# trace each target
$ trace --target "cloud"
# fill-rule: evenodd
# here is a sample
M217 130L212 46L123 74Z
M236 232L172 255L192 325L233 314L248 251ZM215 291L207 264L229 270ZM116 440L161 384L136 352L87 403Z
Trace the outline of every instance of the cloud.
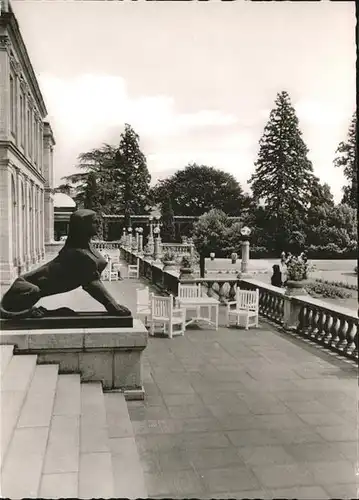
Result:
M108 129L122 125L126 122L130 123L140 135L149 135L156 137L174 136L190 130L206 127L222 127L237 123L236 116L216 110L200 110L194 113L180 114L176 112L174 98L165 95L147 96L131 98L128 92L125 80L117 76L90 74L78 76L70 79L61 79L50 75L42 74L39 79L49 108L50 114L56 117L56 127L60 132L64 130L69 138L76 141L84 137L98 137L99 128Z

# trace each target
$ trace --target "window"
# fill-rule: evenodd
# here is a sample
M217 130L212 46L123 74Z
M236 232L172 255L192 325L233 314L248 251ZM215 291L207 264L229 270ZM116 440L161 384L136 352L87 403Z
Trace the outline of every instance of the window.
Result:
M23 107L24 101L24 97L22 92L20 92L19 100L20 112L20 142L22 147L24 147L24 105Z
M32 156L31 145L32 145L31 138L31 129L32 131L31 122L31 111L28 107L27 114L27 153L30 158Z
M24 149L25 149L26 139L26 106L25 97L23 93L22 94L22 132L21 143Z
M16 108L17 110L16 103L16 87L15 80L12 74L10 74L10 124L11 132L15 137L16 135Z

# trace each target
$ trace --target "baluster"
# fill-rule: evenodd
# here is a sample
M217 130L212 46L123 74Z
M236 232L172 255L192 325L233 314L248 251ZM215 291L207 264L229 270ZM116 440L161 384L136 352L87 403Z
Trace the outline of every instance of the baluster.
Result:
M225 282L221 282L219 283L218 284L218 292L217 292L219 297L219 301L222 303L226 302L225 301L225 295L226 295L225 291L225 287L226 283Z
M310 337L311 332L312 330L313 314L313 310L311 306L309 304L306 308L305 323L303 334L306 337Z
M324 333L324 328L326 315L325 311L320 309L319 312L319 316L317 325L318 327L318 331L316 336L316 340L320 342L322 340Z
M317 308L316 307L313 311L312 323L312 327L310 335L311 338L316 339L319 329L318 324L319 326L319 312Z
M324 333L324 334L321 339L321 344L325 345L326 344L331 341L330 340L332 335L331 336L330 330L333 323L333 318L330 312L326 310L325 314Z
M346 318L341 316L340 320L339 331L338 330L339 339L340 339L337 345L337 349L340 351L344 351L345 353L345 349L348 343L347 337L348 327L348 322Z
M340 319L337 315L333 319L333 321L331 329L331 334L332 334L330 343L329 344L330 347L336 349L339 341L340 339L339 335Z
M280 323L283 323L284 313L284 299L281 295L279 299L279 318L278 318Z
M349 320L348 323L348 327L347 336L348 342L345 349L345 353L351 357L357 357L358 353L358 331L356 322L353 320Z
M324 330L325 328L325 334L322 339L322 343L325 345L326 344L330 344L331 338L332 338L331 329L333 322L333 318L332 314L328 311L327 310L326 316L326 320Z
M268 305L268 303L269 297L267 292L264 293L262 309L262 314L267 317Z
M269 317L271 320L275 320L275 305L276 299L275 295L271 295L270 297L269 310Z
M207 284L208 289L207 292L208 297L213 297L214 293L213 288L214 282L212 281L208 281Z
M236 296L236 282L231 282L229 291L228 296L229 301L234 301Z

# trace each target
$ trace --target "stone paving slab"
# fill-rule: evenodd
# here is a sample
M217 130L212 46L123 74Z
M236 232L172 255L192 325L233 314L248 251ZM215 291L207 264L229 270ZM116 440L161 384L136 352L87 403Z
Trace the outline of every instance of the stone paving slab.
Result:
M353 364L277 331L262 320L259 330L249 330L220 328L217 332L200 328L187 330L185 336L170 340L162 337L150 338L148 347L144 353L144 371L146 398L144 403L129 402L128 407L150 497L241 498L309 498L356 497L356 471L358 462L357 407L357 367Z
M260 328L248 330L220 327L218 331L202 328L189 328L184 336L173 338L151 337L143 357L143 369L146 397L144 402L127 402L148 493L151 498L312 498L357 498L358 439L357 428L357 411L358 399L357 368L352 362L339 359L331 353L280 332L260 318ZM76 310L95 310L99 305L81 289L65 295L47 298L42 303L45 307L76 306ZM144 286L140 281L125 281L106 283L119 302L136 312L135 288ZM220 308L220 325L224 323L223 308Z

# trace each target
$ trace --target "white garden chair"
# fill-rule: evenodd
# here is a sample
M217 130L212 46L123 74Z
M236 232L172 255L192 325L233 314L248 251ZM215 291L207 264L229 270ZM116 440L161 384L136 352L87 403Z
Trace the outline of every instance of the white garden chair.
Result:
M134 265L128 265L128 274L127 276L130 280L131 278L138 279L139 277L139 260L137 257L137 263Z
M150 299L150 307L151 311L150 318L150 329L149 333L153 336L155 332L155 326L159 324L163 327L164 332L171 338L175 335L183 335L185 331L185 310L176 308L174 306L174 302L172 294L168 297L156 296L151 292ZM179 329L175 330L174 326L179 326Z
M237 326L239 326L241 317L246 321L244 325L246 330L251 326L258 327L259 307L259 288L254 291L244 290L237 288L236 293L236 300L227 303L227 308L226 315L227 319L226 323L229 328L233 317Z
M178 295L176 298L176 307L179 307L179 301L182 299L191 299L194 301L199 298L203 295L201 284L184 284L178 283ZM188 307L187 306L187 310L195 310L198 317L200 314L200 306L192 306Z
M136 306L137 314L140 319L144 317L145 326L147 323L147 319L149 318L151 314L150 299L150 295L148 285L147 287L140 289L136 289Z
M114 270L111 258L110 257L107 259L108 263L107 266L103 272L101 276L102 280L107 281L116 281L119 279L117 270Z

